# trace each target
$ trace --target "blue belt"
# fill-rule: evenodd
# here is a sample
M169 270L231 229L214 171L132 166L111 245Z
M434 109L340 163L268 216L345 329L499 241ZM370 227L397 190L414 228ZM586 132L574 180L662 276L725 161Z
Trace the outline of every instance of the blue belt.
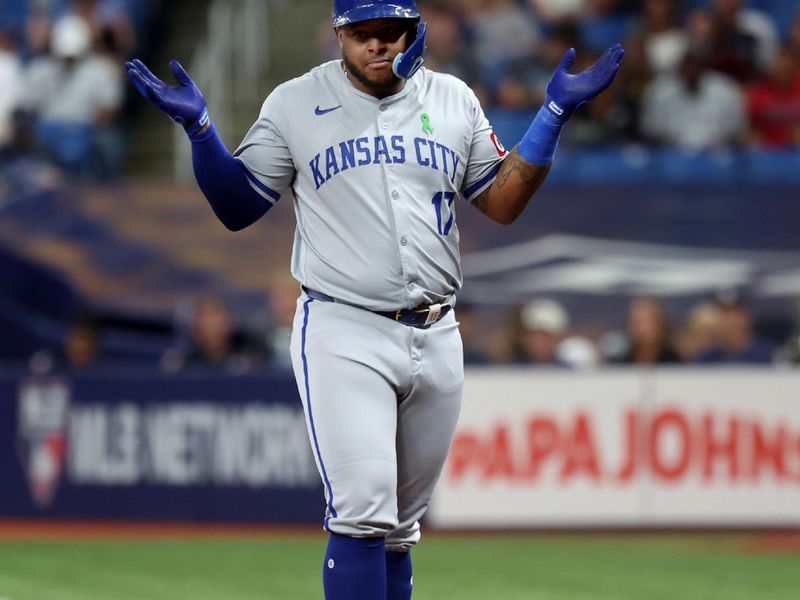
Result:
M452 309L452 305L448 304L432 304L411 309L401 309L394 311L369 311L376 314L393 320L402 324L421 329L426 329L441 319ZM303 289L309 298L326 302L335 302L348 304L326 294L308 288L303 285Z

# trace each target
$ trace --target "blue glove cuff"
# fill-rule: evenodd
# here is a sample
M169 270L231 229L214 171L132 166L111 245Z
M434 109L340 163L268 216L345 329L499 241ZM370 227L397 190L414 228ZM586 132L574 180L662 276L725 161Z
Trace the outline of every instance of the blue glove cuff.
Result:
M189 125L184 126L185 130L190 138L194 139L194 135L195 136L209 123L210 117L207 108L204 108L202 113L200 117L193 123Z
M563 117L559 117L549 105L555 103L547 97L544 107L540 109L528 130L518 145L517 152L525 161L541 166L546 166L552 164L564 122Z
M215 124L208 119L206 121L210 126L204 131L202 131L202 128L196 130L195 134L189 133L189 138L192 143L201 143L206 141L216 134Z

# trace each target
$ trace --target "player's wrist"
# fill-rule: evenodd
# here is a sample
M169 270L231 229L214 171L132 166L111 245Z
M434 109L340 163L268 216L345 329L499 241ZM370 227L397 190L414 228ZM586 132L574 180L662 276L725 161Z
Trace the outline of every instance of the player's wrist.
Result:
M209 120L206 126L197 132L193 134L189 135L189 139L193 144L197 143L201 143L206 141L216 135L216 130L213 122Z
M198 141L197 138L206 135L211 127L212 123L210 119L209 112L205 106L199 117L191 123L183 125L186 132L190 139L194 141Z
M544 104L539 111L518 146L517 151L518 155L528 162L541 166L550 165L553 161L562 128L566 121L563 115L558 115L549 104L553 102L548 96Z
M563 124L570 118L575 108L568 103L553 96L549 93L547 93L542 108L544 109L555 119L559 121Z

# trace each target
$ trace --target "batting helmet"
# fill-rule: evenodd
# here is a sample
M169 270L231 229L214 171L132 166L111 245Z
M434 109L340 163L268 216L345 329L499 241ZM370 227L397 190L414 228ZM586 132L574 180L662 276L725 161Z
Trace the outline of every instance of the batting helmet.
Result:
M392 66L394 73L400 78L409 79L424 63L426 23L422 21L414 0L333 0L332 26L336 28L353 23L372 19L391 18L414 19L417 23L416 28L409 37L407 50L396 55Z
M336 28L349 24L371 19L392 18L419 19L420 15L418 11L414 0L333 0L332 26Z

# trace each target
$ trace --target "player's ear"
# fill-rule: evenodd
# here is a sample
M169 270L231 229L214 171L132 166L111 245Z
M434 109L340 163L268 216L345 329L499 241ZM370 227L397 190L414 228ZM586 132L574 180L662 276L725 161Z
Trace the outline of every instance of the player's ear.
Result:
M341 49L343 41L344 31L343 33L343 28L339 27L334 29L340 48Z

